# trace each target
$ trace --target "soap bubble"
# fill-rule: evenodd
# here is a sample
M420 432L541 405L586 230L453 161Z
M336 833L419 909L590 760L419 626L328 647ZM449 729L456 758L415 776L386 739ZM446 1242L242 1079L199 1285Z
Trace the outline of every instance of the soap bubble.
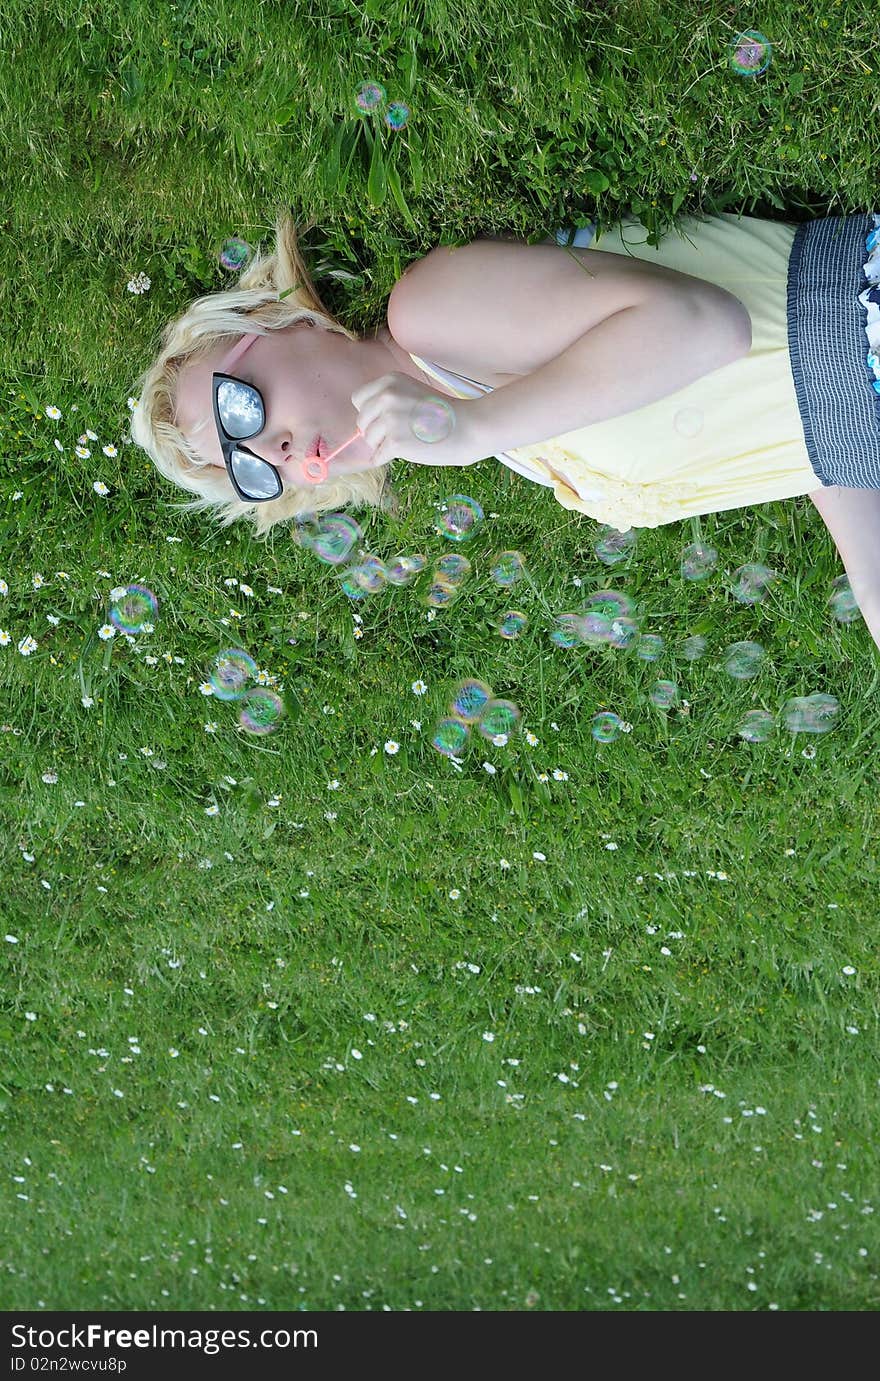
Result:
M667 680L658 680L649 693L650 700L657 708L668 709L679 703L680 697L679 689L674 682Z
M387 563L386 570L386 576L388 583L394 586L401 587L410 585L427 564L427 559L423 554L409 556L402 555Z
M673 426L680 436L690 439L699 434L704 424L704 418L701 410L690 407L677 410L673 420Z
M699 659L705 652L707 645L707 641L705 637L701 635L693 635L685 640L681 649L682 655L686 661L694 661Z
M524 631L528 624L528 617L523 613L516 610L510 610L503 615L497 629L500 636L505 639L511 640L517 637Z
M745 604L753 605L761 601L768 588L778 576L778 572L758 563L750 563L737 569L734 573L734 583L731 592L738 601Z
M224 244L219 255L219 263L226 269L230 271L237 271L243 268L251 256L252 252L251 248L244 240L237 238L230 238Z
M391 104L388 109L385 115L385 121L388 126L395 131L404 127L407 123L409 119L410 111L407 105L399 101Z
M446 400L431 396L420 401L414 408L410 417L410 428L417 440L429 444L444 440L453 432L456 422L454 410Z
M759 743L766 742L773 730L774 724L773 716L766 710L759 708L746 713L740 722L737 732L746 742Z
M619 650L627 650L637 644L641 636L640 630L635 620L629 617L620 617L613 620L610 627L609 644Z
M746 76L755 76L764 72L770 64L772 52L772 46L765 36L758 31L748 30L738 35L731 44L729 61L731 69L738 74Z
M609 743L614 741L622 731L622 721L618 715L609 711L601 711L594 716L591 723L591 736L599 743Z
M440 753L448 757L454 757L458 755L469 737L469 727L460 720L453 718L448 718L439 721L435 728L432 745Z
M471 571L471 564L464 556L457 553L449 553L443 555L437 562L436 570L441 575L453 586L460 584Z
M525 568L525 561L522 553L515 551L503 551L497 558L490 572L493 580L496 584L505 588L513 585L521 576Z
M264 687L259 687L250 691L244 700L239 713L238 722L247 732L257 735L265 735L274 731L284 713L283 700L274 691Z
M680 570L683 578L690 581L700 581L706 579L715 567L718 557L717 550L701 543L693 543L684 549L682 553Z
M459 542L469 540L476 534L484 520L484 514L480 505L473 499L465 495L455 494L444 500L440 507L440 516L435 523L435 531L440 535Z
M861 611L850 585L849 578L846 574L842 574L834 580L828 602L834 617L838 622L845 624L851 624L861 616Z
M459 592L457 584L441 572L435 572L430 586L423 601L427 608L440 608L449 606L457 599Z
M826 733L832 728L840 707L839 702L831 695L817 693L810 696L791 698L784 707L783 713L786 726L792 733Z
M556 628L549 635L550 641L556 646L563 649L569 649L576 646L581 642L582 618L579 613L569 612L555 617Z
M371 555L366 557L359 564L349 567L345 574L348 579L353 582L360 591L370 594L377 594L385 587L387 580L384 563L380 558Z
M484 682L473 679L466 679L458 684L453 693L450 709L453 714L467 724L475 723L483 713L492 696L491 688Z
M147 625L153 621L158 609L158 602L155 595L145 586L133 584L112 593L112 602L109 613L110 620L119 631L131 635L144 631Z
M352 550L362 538L362 532L356 521L346 514L337 514L322 515L314 530L309 534L308 543L310 549L317 558L326 564L340 565L347 560Z
M636 647L636 654L639 659L650 662L658 660L662 654L665 644L663 636L652 634L642 634Z
M246 694L247 683L258 674L257 664L251 656L241 649L226 649L216 655L209 678L214 695L219 699L228 701L240 699Z
M623 532L605 526L596 541L594 548L596 556L606 565L610 566L619 564L631 554L636 544L636 530L631 528Z
M358 89L354 99L357 109L362 113L369 113L385 102L386 98L386 89L378 83L364 82Z
M521 715L520 710L511 700L491 700L487 705L477 724L479 733L485 738L491 739L499 735L508 735L516 730Z
M725 669L732 678L740 680L751 679L759 673L760 667L765 655L764 650L761 645L753 641L745 640L731 644L725 650Z

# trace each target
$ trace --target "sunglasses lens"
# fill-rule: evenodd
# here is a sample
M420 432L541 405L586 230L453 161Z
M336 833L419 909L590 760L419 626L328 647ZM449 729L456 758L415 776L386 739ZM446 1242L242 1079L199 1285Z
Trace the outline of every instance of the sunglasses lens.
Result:
M231 464L235 479L243 492L251 497L268 499L276 497L282 492L280 478L274 469L258 458L235 448L231 455Z
M217 391L217 406L221 421L228 434L235 439L246 439L254 436L263 428L265 421L262 402L258 393L250 386L241 382L225 380L219 384Z

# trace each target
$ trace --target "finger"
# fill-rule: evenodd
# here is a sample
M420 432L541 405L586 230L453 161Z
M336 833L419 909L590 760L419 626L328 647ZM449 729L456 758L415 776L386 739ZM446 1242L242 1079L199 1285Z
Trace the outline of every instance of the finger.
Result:
M357 427L362 437L366 439L369 429L375 425L378 419L378 415L375 408L367 406L358 411L357 418Z
M360 409L365 403L380 392L390 380L391 376L385 375L372 381L354 392L351 396L351 400L356 409Z
M363 440L371 449L374 456L381 450L386 460L391 458L393 449L396 444L389 432L387 419L380 416L375 419L367 428L363 436Z

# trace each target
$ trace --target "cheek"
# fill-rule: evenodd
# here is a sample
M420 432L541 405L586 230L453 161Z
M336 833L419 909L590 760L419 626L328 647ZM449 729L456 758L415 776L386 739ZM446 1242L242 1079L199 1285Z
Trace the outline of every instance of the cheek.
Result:
M184 433L185 438L200 459L211 465L225 470L225 465L218 437L206 428L200 430L196 428Z
M207 464L207 467L211 469L217 469L225 471L225 463L219 449L210 448L203 446L196 446L196 452L202 462Z

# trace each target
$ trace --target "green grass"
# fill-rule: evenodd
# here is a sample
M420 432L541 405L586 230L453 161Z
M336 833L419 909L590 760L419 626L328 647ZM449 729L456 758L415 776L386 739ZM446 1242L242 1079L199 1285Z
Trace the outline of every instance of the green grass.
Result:
M684 213L729 210L794 220L876 206L876 12L869 0L735 7L537 5L281 5L112 3L34 8L0 0L0 117L4 126L0 450L0 629L0 819L2 986L0 1305L5 1310L443 1309L876 1310L878 1242L877 651L863 622L836 623L826 602L841 562L807 498L640 532L633 555L611 570L595 556L598 528L491 460L469 471L466 486L488 517L464 551L474 568L457 601L434 615L423 602L427 576L446 547L432 527L437 503L460 486L441 471L395 465L401 515L364 518L365 546L382 557L420 550L430 563L419 584L350 603L330 570L278 529L264 545L168 508L182 499L125 438L133 380L152 357L162 325L192 299L229 281L215 255L228 235L265 241L279 203L316 224L303 240L327 305L358 332L374 329L405 263L437 244L504 232L537 242L557 226L638 215L659 235ZM661 660L550 644L552 617L607 586L627 590L666 645ZM455 682L477 675L521 708L521 732L502 748L472 736L459 772L429 744ZM229 644L246 647L288 700L278 731L258 738L235 729L235 708L202 695L212 656ZM368 119L405 202L375 190L366 133L358 135L344 192L325 175L333 139L364 79L412 108L405 131ZM745 710L820 691L840 702L832 732L745 743L735 729ZM101 641L111 588L141 579L160 599L154 634ZM756 81L729 72L726 44L754 24L774 43L772 67ZM733 571L753 560L781 573L762 604L743 607L729 592ZM736 639L756 639L768 655L753 681L728 678L722 652ZM680 578L681 549L697 536L718 548L718 565L705 583ZM531 581L504 592L490 578L493 553L522 551ZM691 713L657 711L647 696L657 676L675 679ZM589 729L598 708L613 708L633 730L599 746ZM493 623L513 601L531 620L521 639L503 643ZM707 655L687 663L680 644L699 632ZM73 448L87 426L98 434L84 459ZM153 285L140 297L125 286L141 270Z

